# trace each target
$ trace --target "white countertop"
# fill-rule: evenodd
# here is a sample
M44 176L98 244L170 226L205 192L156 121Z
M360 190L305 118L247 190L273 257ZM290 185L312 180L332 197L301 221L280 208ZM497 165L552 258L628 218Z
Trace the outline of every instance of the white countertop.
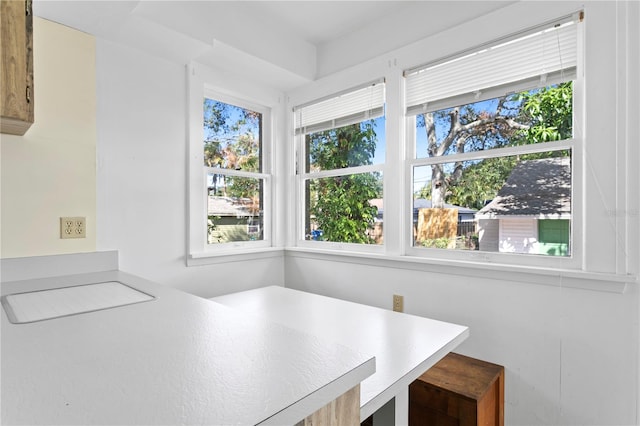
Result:
M252 314L350 347L356 350L373 354L376 359L376 372L361 383L361 421L375 412L391 399L396 398L395 425L407 423L408 385L468 337L469 333L468 327L323 296L281 287L266 287L217 297L210 300L233 307L246 314Z
M348 347L278 324L262 320L225 306L118 271L100 272L2 283L2 294L112 281L118 281L154 296L154 300L102 310L23 324L11 324L2 310L1 379L2 424L145 424L293 424L348 390L373 373L376 365L372 355L358 353Z

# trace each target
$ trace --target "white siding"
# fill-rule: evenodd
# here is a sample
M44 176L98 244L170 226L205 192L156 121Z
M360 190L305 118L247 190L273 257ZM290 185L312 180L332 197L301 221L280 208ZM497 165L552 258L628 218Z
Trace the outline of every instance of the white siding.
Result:
M499 251L499 219L478 219L478 228L480 251L484 251L495 252Z
M537 238L538 232L536 219L500 219L499 232L499 251L513 253L537 253Z

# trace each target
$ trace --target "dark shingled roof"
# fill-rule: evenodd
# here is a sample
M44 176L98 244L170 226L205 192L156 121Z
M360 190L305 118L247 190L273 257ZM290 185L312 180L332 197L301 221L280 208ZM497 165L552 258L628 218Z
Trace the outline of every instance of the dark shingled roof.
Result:
M475 217L480 218L490 218L500 216L534 216L538 217L551 216L556 217L560 215L567 216L571 213L571 169L569 157L521 161L515 166L506 182L493 200L479 211Z

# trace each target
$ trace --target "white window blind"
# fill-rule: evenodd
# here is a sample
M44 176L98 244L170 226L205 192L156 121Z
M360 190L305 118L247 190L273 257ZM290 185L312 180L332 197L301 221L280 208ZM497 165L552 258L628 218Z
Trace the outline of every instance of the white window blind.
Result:
M545 28L539 28L527 34L491 45L457 57L405 71L407 116L487 99L503 95L510 92L521 91L575 79L577 64L577 21L573 19L550 24Z
M316 101L303 105L294 107L296 135L318 132L361 122L368 119L373 119L384 115L384 81L380 80Z

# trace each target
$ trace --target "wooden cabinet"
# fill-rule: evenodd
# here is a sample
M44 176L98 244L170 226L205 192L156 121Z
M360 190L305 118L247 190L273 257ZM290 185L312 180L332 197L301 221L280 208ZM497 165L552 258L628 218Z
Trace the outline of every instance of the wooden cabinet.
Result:
M410 385L409 396L409 425L414 426L422 425L437 426L504 426L504 367L454 353L450 353Z
M33 19L31 7L31 0L0 0L0 41L1 45L0 88L1 93L0 104L0 132L17 135L23 135L29 128L34 120L33 56Z

